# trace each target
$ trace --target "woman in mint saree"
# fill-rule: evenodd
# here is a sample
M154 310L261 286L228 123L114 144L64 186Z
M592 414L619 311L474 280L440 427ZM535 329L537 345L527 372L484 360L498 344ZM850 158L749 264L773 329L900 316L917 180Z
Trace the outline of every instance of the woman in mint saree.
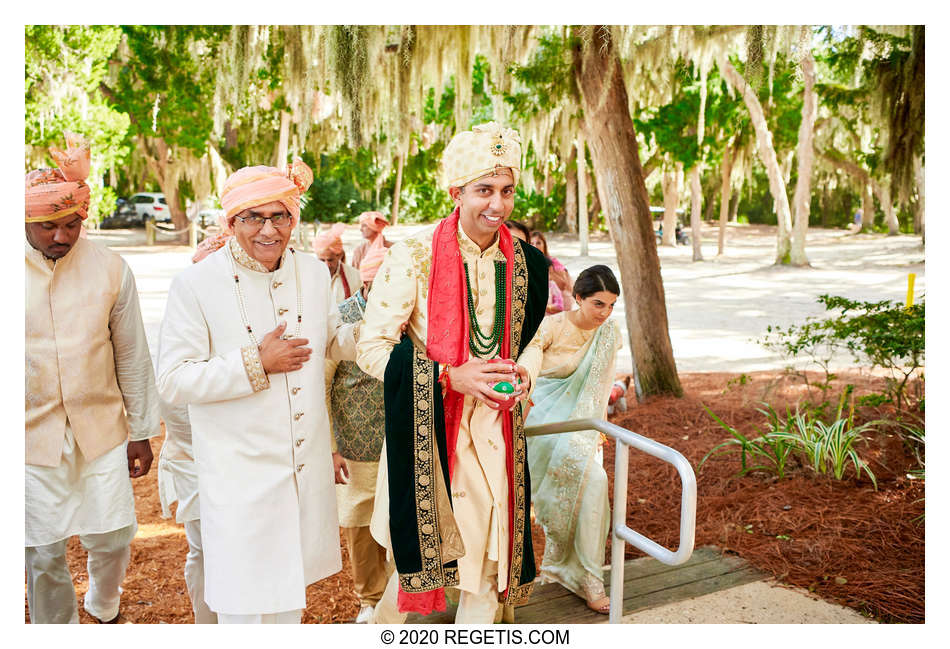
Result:
M533 504L537 521L545 531L545 549L540 571L541 582L558 582L587 601L589 608L607 614L610 604L602 583L606 540L610 525L610 512L606 474L602 465L602 441L599 431L586 431L527 438ZM531 426L582 418L605 418L608 397L613 383L616 354L622 343L617 323L608 319L621 289L609 267L599 265L583 270L574 286L574 297L579 308L549 316L543 323L543 358L542 369L532 396L533 403L526 424Z

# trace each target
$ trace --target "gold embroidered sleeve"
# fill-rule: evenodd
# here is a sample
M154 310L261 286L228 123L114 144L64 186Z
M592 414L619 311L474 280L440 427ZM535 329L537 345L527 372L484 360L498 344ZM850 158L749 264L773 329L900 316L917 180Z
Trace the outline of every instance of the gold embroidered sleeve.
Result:
M252 388L255 393L262 391L270 387L269 379L264 370L256 345L251 344L241 348L242 358L245 370Z

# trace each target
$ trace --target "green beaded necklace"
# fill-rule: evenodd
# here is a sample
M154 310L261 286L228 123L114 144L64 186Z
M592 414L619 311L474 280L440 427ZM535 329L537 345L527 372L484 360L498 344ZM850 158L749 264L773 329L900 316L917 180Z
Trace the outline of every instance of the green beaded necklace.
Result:
M470 326L469 346L473 355L481 358L493 357L496 353L500 353L503 336L506 298L506 262L500 261L494 261L495 269L495 284L496 306L492 330L489 334L484 334L479 327L477 320L467 264L463 264L465 275L468 299L468 311Z

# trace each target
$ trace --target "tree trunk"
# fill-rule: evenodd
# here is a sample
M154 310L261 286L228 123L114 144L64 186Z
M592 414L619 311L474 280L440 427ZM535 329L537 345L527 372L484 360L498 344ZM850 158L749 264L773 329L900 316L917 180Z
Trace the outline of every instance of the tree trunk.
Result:
M289 129L291 118L291 114L286 111L282 111L277 154L277 158L275 166L281 170L287 163L289 133Z
M759 156L768 174L770 191L774 201L778 227L776 255L776 264L787 264L790 260L790 241L791 217L786 188L773 144L773 140L766 121L762 107L754 91L723 54L717 56L717 64L727 82L741 94L749 112L755 130Z
M590 186L590 192L592 196L591 205L588 211L588 221L592 230L597 231L601 226L601 217L602 207L600 202L599 193L595 176L588 174L588 182Z
M169 147L163 138L143 138L143 150L148 169L157 182L164 197L171 216L174 230L182 230L188 226L189 220L185 212L181 207L178 186L178 176L174 167L175 163L170 157ZM179 243L188 243L188 233L184 232L176 235L175 240Z
M741 176L734 196L732 202L729 219L730 222L737 223L738 209L741 197L741 192L745 184L744 176Z
M586 145L584 132L582 127L578 135L576 144L577 150L578 208L578 230L580 242L580 256L588 256L589 231L587 201L587 190L586 156L585 149Z
M861 183L862 191L862 212L861 231L866 232L872 232L874 227L875 213L874 201L870 183L866 181Z
M396 225L398 222L400 197L403 169L405 156L402 152L397 155L397 171L391 209L391 225Z
M562 215L559 218L558 226L560 231L565 231L573 234L577 234L577 216L578 212L577 201L577 186L576 149L572 146L570 152L565 168L565 180L566 186L564 210Z
M716 197L720 190L721 177L717 176L710 180L710 184L702 192L702 199L704 207L701 220L707 222L712 220L716 203Z
M918 156L915 160L914 169L918 195L915 213L915 233L920 235L922 239L922 243L925 242L925 172L922 157Z
M580 42L574 46L574 72L581 94L592 158L603 205L610 221L621 277L626 319L634 365L634 378L638 396L661 394L682 395L670 341L664 290L646 188L638 153L638 147L620 64L608 29L594 26L598 43L585 46Z
M899 222L897 218L895 207L891 201L890 188L890 183L888 179L883 182L879 182L871 178L872 187L884 212L885 219L888 229L888 236L893 236L899 234Z
M662 182L663 198L664 202L663 231L661 245L670 246L676 246L675 234L676 212L679 203L678 180L678 173L668 171L664 171Z
M731 178L733 163L733 156L732 147L727 145L725 149L721 167L721 185L720 212L717 256L723 256L725 252L726 233L730 207L731 183Z
M816 115L817 96L814 89L815 79L815 61L809 49L802 58L801 65L804 81L802 120L799 129L797 155L798 161L796 186L793 198L794 220L794 228L790 253L790 264L797 266L809 266L805 251L805 247L809 218L811 195L811 179L814 157L814 126Z
M693 248L692 257L692 261L699 261L703 260L701 248L701 220L702 198L701 175L701 165L697 162L690 171L690 186L691 190L690 211L690 220L692 247Z

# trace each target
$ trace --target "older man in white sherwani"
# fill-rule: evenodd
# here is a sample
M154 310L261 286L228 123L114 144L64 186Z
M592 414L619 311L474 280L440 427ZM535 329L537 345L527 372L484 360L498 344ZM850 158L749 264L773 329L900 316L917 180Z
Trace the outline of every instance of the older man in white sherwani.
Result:
M299 215L299 196L312 183L312 173L299 159L286 170L260 166L241 169L227 179L221 201L234 236L224 247L174 278L161 333L158 379L160 394L172 406L188 404L198 478L201 534L205 563L205 599L221 623L297 623L306 604L305 586L339 571L342 567L334 484L345 473L345 462L331 454L329 423L325 401L324 354L341 360L355 357L352 327L341 327L330 291L329 272L311 256L286 247Z
M153 458L148 439L159 434L158 399L134 279L129 268L119 255L80 237L87 214L89 189L85 182L89 167L89 148L80 139L67 135L68 150L50 149L61 168L31 171L26 177L26 386L25 549L29 614L33 623L79 623L76 598L66 560L66 542L75 534L88 552L89 587L84 599L84 610L101 622L118 622L121 587L130 557L130 543L137 529L131 480L147 474Z

